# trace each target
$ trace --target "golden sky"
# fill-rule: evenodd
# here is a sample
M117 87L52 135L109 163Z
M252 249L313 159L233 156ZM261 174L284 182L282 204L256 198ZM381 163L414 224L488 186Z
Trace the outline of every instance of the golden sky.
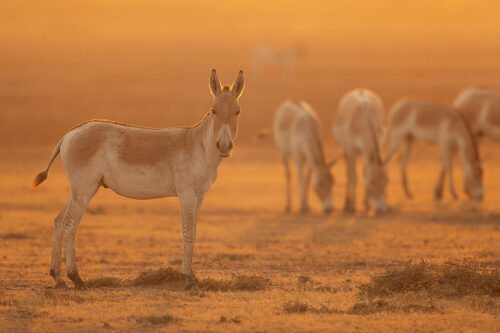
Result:
M127 40L164 38L185 40L202 39L207 43L211 40L248 41L252 42L336 37L345 36L361 40L400 38L413 38L417 41L431 39L471 40L498 43L500 28L500 2L493 0L431 0L417 1L381 0L285 1L281 0L273 1L137 1L125 0L63 1L47 0L43 1L1 1L0 6L0 39L13 42L32 41L63 41L95 39Z

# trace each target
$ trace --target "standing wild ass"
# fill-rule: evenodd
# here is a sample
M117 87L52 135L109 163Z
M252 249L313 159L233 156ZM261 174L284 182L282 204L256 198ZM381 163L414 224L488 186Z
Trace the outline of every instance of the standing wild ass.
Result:
M457 111L461 112L464 117L468 122L473 133L477 137L484 135L488 136L496 140L500 141L500 91L484 88L478 88L474 87L465 90L457 96L454 102L454 106Z
M367 211L371 206L376 213L388 212L385 193L387 178L381 159L380 148L384 131L384 108L381 99L372 91L365 89L354 89L342 97L333 127L333 134L336 140L343 148L346 162L347 186L344 210L350 212L355 210L356 185L357 181L356 168L356 159L358 154L362 154L364 161L364 176L365 180L364 189L364 201Z
M67 274L77 288L85 287L79 275L75 259L74 238L80 221L89 202L100 187L110 188L119 195L136 199L148 199L177 196L179 200L182 223L182 238L184 250L182 273L185 279L187 288L198 288L198 283L192 269L192 260L198 214L205 194L217 178L219 165L224 157L229 157L237 131L237 123L240 110L238 99L244 89L244 78L242 70L231 87L227 86L221 87L216 71L212 69L209 86L214 98L211 110L201 121L191 127L185 127L158 129L139 127L105 120L94 120L83 123L64 135L55 148L44 171L37 176L33 183L33 189L46 179L48 170L59 152L70 184L71 192L68 201L54 221L53 251L50 272L56 283L56 288L65 286L60 266L62 240L64 238L67 269Z
M333 178L330 169L334 162L327 164L324 157L323 148L321 142L317 117L314 111L310 105L302 101L285 101L278 108L275 115L273 127L273 132L275 141L280 151L284 166L287 185L286 190L286 204L285 209L288 213L291 209L291 185L289 161L291 155L296 165L299 183L301 190L301 212L305 213L309 210L308 201L308 191L312 172L314 174L313 187L322 205L324 212L328 214L333 210L331 190L332 192ZM304 175L304 165L306 168L306 175Z
M388 162L398 147L404 142L405 146L399 158L403 188L408 198L412 198L407 182L406 167L414 139L419 139L438 144L442 151L442 165L434 193L435 199L441 200L445 175L448 173L449 181L449 189L453 198L457 198L453 183L452 170L452 160L457 151L460 150L464 173L464 188L467 195L480 201L483 195L482 176L482 171L476 142L468 124L461 114L452 109L430 102L415 100L404 100L395 104L389 113L388 153L385 161Z

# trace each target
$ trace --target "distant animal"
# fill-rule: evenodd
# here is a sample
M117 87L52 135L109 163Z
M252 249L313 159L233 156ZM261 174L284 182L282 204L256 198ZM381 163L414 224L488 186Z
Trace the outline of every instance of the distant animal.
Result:
M355 211L356 186L357 181L356 168L356 160L358 155L362 155L364 162L364 203L367 210L371 208L377 213L383 213L388 211L385 192L388 179L381 158L380 148L384 133L384 109L382 101L376 93L367 89L359 88L350 91L341 98L334 122L332 131L335 139L343 149L346 163L347 185L344 211L349 212Z
M483 174L477 146L475 138L467 122L461 114L452 109L436 103L418 100L402 100L394 105L389 113L388 152L385 162L388 162L399 146L405 144L399 159L403 188L407 198L413 198L408 186L406 168L414 139L418 139L437 144L442 148L442 164L437 183L435 184L434 196L437 201L442 199L444 179L447 172L449 180L449 189L452 196L456 200L457 195L454 187L452 173L452 160L458 150L461 154L464 176L464 189L468 197L481 200L483 196L482 174Z
M457 96L454 102L455 109L461 113L468 122L473 133L478 139L484 135L500 142L500 91L486 88L471 87L465 90Z
M283 164L285 168L286 186L286 197L285 212L291 211L291 176L289 163L291 157L295 163L301 192L301 212L305 213L309 211L308 199L308 191L312 174L314 175L313 184L313 188L319 199L322 205L323 211L328 214L333 210L332 199L332 187L334 181L330 169L335 162L326 163L320 136L318 120L316 114L312 107L304 101L285 101L278 108L275 114L273 126L273 133L275 142L279 150Z
M284 79L287 80L290 78L292 72L299 61L305 57L306 51L305 47L302 45L297 45L296 47L290 48L281 48L283 49L260 46L262 47L256 47L253 51L253 58L254 70L259 74L269 69L279 69Z
M222 159L229 156L233 147L233 140L237 133L237 125L240 108L238 100L244 89L244 76L241 70L231 87L221 85L215 70L212 70L209 82L210 91L214 97L211 109L201 121L191 127L165 128L161 129L147 128L123 124L106 120L94 120L83 123L64 135L55 148L44 171L38 174L32 185L33 189L47 178L48 170L59 152L71 189L68 201L54 221L53 249L50 273L55 280L56 287L65 287L60 267L62 242L64 238L67 269L67 275L78 289L86 286L79 275L75 259L74 239L80 221L89 202L100 187L110 188L119 195L135 199L149 199L175 196L179 198L182 223L182 237L184 252L182 271L187 288L198 288L198 283L192 269L192 260L198 215L205 194L217 178L219 165Z

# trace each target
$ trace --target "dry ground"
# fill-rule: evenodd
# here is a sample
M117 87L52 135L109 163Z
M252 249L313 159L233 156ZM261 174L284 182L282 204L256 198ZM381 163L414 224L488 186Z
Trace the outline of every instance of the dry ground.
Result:
M499 268L500 246L500 145L487 142L481 153L492 153L485 166L485 201L479 205L464 201L451 201L447 191L442 204L432 202L432 189L438 173L439 151L428 145L417 145L410 162L410 183L416 199L404 200L395 163L390 164L389 202L395 211L384 217L373 217L360 211L355 216L340 213L345 187L344 164L341 162L335 168L334 215L322 216L316 198L311 197L312 214L299 216L296 192L294 214L284 214L284 174L271 139L253 145L250 139L261 128L269 127L276 108L284 99L304 99L316 108L321 121L323 141L328 142L329 130L340 96L354 87L364 86L379 93L387 108L403 95L450 103L460 90L472 84L500 88L500 42L497 2L483 1L0 1L0 331L174 331L304 332L303 331L499 331L498 291L474 288L488 279L498 286L498 276L490 271ZM207 195L198 224L194 268L203 285L199 295L184 290L177 273L182 255L178 204L175 198L139 202L119 197L109 190L100 190L81 222L76 241L77 260L82 278L94 287L84 291L55 290L49 273L53 220L68 197L68 186L58 158L47 179L35 192L28 188L36 174L43 169L55 144L66 131L82 121L99 117L156 128L191 124L201 119L212 101L207 86L210 70L215 67L224 83L231 83L240 68L246 71L246 87L241 100L242 111L239 135L233 157L223 162L217 182ZM276 67L260 74L253 72L252 51L256 45L289 48L304 43L306 53L287 81ZM390 282L383 275L374 281L396 283L406 276L416 285L404 285L396 291L362 294L359 286L369 283L374 275L390 272L396 282ZM463 265L463 258L473 258L477 264L466 272L443 278L447 262ZM423 258L434 271L430 275L417 269ZM338 154L338 148L327 142L329 159ZM455 172L457 188L462 189L461 172ZM465 294L454 289L466 285Z
M395 212L383 217L373 217L360 212L354 216L344 215L339 211L343 201L345 180L343 162L335 167L336 184L334 192L336 211L332 216L323 216L315 198L311 197L312 213L307 216L283 213L284 183L281 166L270 141L239 146L232 157L222 164L218 181L208 194L200 216L194 263L198 277L205 282L199 294L186 291L174 275L171 281L155 285L152 277L144 286L133 283L141 272L169 267L179 271L182 254L177 199L135 201L119 197L109 190L101 190L94 199L79 228L76 245L79 268L83 279L94 281L95 287L82 291L52 289L53 282L48 273L51 249L52 221L68 195L68 186L59 160L55 165L46 182L34 192L27 187L50 153L52 146L27 146L17 149L2 148L0 204L0 330L67 331L121 330L248 331L494 331L498 329L498 289L495 296L476 293L461 296L442 296L425 290L400 292L384 296L363 296L357 288L375 274L403 267L406 261L424 259L430 264L443 264L447 261L473 257L488 269L498 268L500 233L498 199L500 188L498 156L494 156L485 166L486 200L480 206L464 201L452 202L447 194L442 204L432 202L432 187L438 171L437 150L420 144L410 165L411 183L416 199L412 201L403 200L396 165L391 163L390 203ZM484 150L494 152L499 148L489 143ZM336 149L329 144L328 155L334 156ZM238 277L248 279L239 285L235 281ZM462 183L456 170L457 185Z

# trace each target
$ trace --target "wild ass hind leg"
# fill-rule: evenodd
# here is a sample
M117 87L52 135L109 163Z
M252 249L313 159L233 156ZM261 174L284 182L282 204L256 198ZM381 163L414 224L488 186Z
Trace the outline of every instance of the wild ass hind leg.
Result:
M76 190L72 187L71 194L67 204L68 205L67 212L63 221L63 234L65 245L65 250L67 269L67 275L74 284L76 289L81 289L85 288L85 284L80 277L76 262L75 251L75 247L74 243L77 229L89 202L96 192L98 188L97 184L94 188L86 190L80 187Z
M282 156L282 161L285 169L286 187L286 195L285 212L288 213L291 211L291 175L289 161L289 156L285 154L283 155Z
M62 276L61 265L61 254L63 238L63 222L68 210L68 203L66 203L54 221L53 246L52 253L52 257L50 267L50 275L54 278L55 282L55 288L68 288Z
M195 229L197 214L197 196L193 193L184 193L179 196L180 208L182 224L182 239L184 251L182 266L182 274L186 283L186 289L193 289L197 291L199 290L198 284L198 280L194 274L192 268L192 264L193 250L195 238Z
M355 211L356 193L357 178L356 167L356 153L350 152L345 152L347 182L344 212L352 213Z
M296 165L297 173L298 178L301 192L301 208L300 213L305 214L310 211L309 210L307 193L308 189L308 178L307 173L305 176L304 173L304 159L303 157L299 155L295 155L294 160Z
M407 164L411 153L411 149L413 144L413 140L410 138L408 138L402 152L399 157L400 170L401 174L401 178L403 189L407 198L411 199L414 197L413 196L409 189L407 178Z

